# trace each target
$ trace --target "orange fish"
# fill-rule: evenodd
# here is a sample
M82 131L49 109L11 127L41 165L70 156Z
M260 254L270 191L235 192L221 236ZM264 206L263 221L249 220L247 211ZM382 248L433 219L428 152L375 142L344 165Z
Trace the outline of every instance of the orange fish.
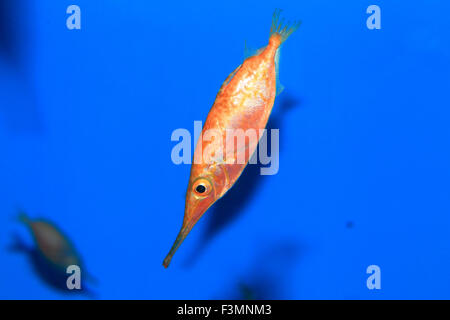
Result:
M280 45L299 27L300 23L295 23L290 26L283 26L283 21L279 19L280 10L276 10L273 17L270 33L269 44L265 47L258 50L255 55L249 57L229 75L222 85L217 95L214 103L207 117L194 153L194 162L191 167L191 172L186 196L185 211L182 227L170 251L162 263L167 268L174 254L193 227L210 206L223 196L236 182L256 149L273 107L276 94L281 91L281 86L277 82ZM230 145L234 146L235 137L228 135L229 131L249 131L255 132L255 139L244 139L243 146L230 149Z

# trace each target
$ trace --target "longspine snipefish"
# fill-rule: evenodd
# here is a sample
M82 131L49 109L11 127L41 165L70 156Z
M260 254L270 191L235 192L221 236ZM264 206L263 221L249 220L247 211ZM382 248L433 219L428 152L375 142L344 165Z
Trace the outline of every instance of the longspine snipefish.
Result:
M228 76L222 85L204 124L201 137L202 143L197 143L195 150L186 197L184 220L180 231L170 251L164 260L163 265L167 268L174 254L193 227L210 206L223 196L236 182L256 149L273 107L276 94L282 91L277 79L280 45L299 27L300 23L295 23L289 26L280 21L280 10L276 10L273 15L270 33L269 44L249 57ZM236 129L248 130L253 128L256 133L258 139L246 139L244 148L236 148L232 154L224 152L226 144L231 142L227 139L226 131ZM206 132L220 132L220 139L204 139ZM211 161L196 161L196 159L204 160L204 154L207 149L211 153ZM222 157L226 153L226 162ZM238 159L244 159L244 161L235 161Z

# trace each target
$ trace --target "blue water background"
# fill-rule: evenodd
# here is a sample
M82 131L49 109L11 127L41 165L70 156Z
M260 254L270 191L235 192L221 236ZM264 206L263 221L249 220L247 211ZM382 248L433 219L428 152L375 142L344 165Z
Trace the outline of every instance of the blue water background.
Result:
M0 23L0 299L86 299L84 295L65 294L49 286L36 274L27 255L8 250L16 234L31 246L32 240L25 227L15 220L18 207L25 209L31 217L43 217L56 223L75 244L91 274L99 281L91 286L99 299L212 299L243 298L242 287L249 288L256 298L283 299L367 299L450 298L450 98L450 6L448 1L199 1L105 1L1 0ZM204 120L225 77L243 61L244 41L257 48L267 44L272 12L281 7L287 20L301 19L303 23L283 46L279 77L286 90L276 99L270 127L280 129L280 167L277 175L260 177L257 166L248 168L233 190L203 217L176 254L168 270L160 264L174 240L182 221L190 165L173 165L171 133L179 127L192 131L194 120ZM82 30L66 29L66 8L72 3L81 7ZM366 8L373 3L381 7L381 30L368 30ZM378 265L381 270L381 290L369 290L366 285L368 265Z

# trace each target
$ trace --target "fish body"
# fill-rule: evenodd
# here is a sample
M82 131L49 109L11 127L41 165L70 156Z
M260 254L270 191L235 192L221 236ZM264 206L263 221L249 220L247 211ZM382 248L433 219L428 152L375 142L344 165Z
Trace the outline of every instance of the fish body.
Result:
M279 51L280 46L297 28L299 24L295 24L291 27L283 27L279 20L279 11L276 11L273 17L269 43L266 47L261 49L254 55L249 57L229 75L222 85L204 124L201 136L196 146L186 196L185 213L182 227L169 253L162 264L167 268L173 255L192 228L211 205L223 196L236 182L256 149L273 107L277 89L277 75ZM240 145L236 140L243 134L244 139ZM253 134L252 138L246 138L245 133Z
M45 220L33 220L23 213L21 213L19 217L20 221L24 223L28 227L32 234L38 250L42 256L59 269L65 272L67 267L71 265L76 265L82 268L82 262L74 247L66 236L53 224Z
M12 251L26 253L29 257L35 272L44 282L52 287L65 293L71 292L76 293L81 293L90 297L95 298L97 294L89 288L91 287L85 283L87 282L94 284L98 282L90 273L86 271L80 256L68 237L55 225L51 222L43 219L30 219L24 212L20 212L18 218L29 230L35 243L31 246L26 244L19 236L15 235L14 239L15 241L11 248ZM69 290L68 283L70 273L67 268L73 265L78 266L81 273L81 287L76 290Z

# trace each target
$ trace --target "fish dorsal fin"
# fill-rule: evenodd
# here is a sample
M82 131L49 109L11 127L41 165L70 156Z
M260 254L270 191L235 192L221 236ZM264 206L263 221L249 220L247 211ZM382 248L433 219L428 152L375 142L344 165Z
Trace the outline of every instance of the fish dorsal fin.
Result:
M250 57L257 55L262 52L265 48L266 47L264 47L257 49L253 48L248 46L246 40L244 43L244 60Z
M284 86L280 83L279 76L279 68L280 56L280 52L281 46L277 49L274 60L275 64L276 82L276 93L277 97L284 89Z

